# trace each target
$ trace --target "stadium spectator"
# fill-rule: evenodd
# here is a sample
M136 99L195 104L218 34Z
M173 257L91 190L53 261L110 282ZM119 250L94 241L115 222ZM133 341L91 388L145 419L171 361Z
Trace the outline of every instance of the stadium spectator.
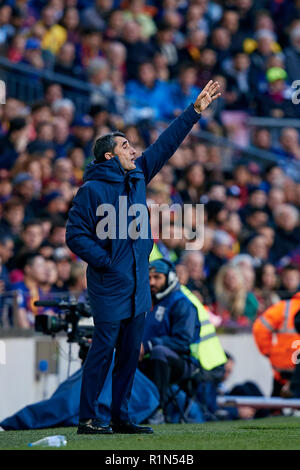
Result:
M279 302L280 298L277 292L279 285L279 280L274 266L269 262L264 263L256 269L256 285L254 291L255 296L258 301L259 305L258 310L258 315L262 314L265 310L275 303Z
M9 122L9 128L7 134L0 138L1 151L0 162L0 168L4 168L10 170L22 152L24 152L26 148L28 140L28 131L27 124L25 119L21 117L16 117Z
M295 80L299 80L300 66L300 23L299 18L293 22L289 32L290 45L286 48L284 52L285 56L285 64L287 73L290 80L292 82Z
M273 213L275 224L275 238L274 243L271 249L270 256L273 261L279 261L279 259L288 254L298 246L299 242L300 229L298 225L299 221L299 216L298 209L292 205L288 204L281 204L275 208Z
M280 275L280 279L281 283L279 287L279 292L281 299L289 299L299 291L300 281L300 274L298 266L291 263L285 266L284 266Z
M138 22L141 26L142 36L146 39L153 35L157 31L156 25L152 18L151 11L151 6L147 5L145 0L129 0L125 3L125 7L123 11L123 15L125 22L129 20L134 20Z
M60 49L57 55L54 66L54 72L75 78L81 80L85 80L86 78L83 72L82 67L76 64L76 52L75 45L71 42L65 42Z
M205 279L204 264L205 260L203 254L200 252L191 252L187 251L182 254L180 259L180 263L186 268L187 274L187 279L182 284L186 285L192 292L196 294L202 303L206 305L211 305L211 299L210 294L206 286Z
M6 265L7 265L14 254L14 241L9 235L5 234L0 236L0 257L4 271L6 270Z
M61 47L65 42L67 38L67 34L65 29L60 25L56 23L56 12L52 5L48 5L43 8L41 14L41 18L40 23L45 29L45 34L43 35L42 44L41 44L43 49L48 50L54 55L58 53Z
M39 249L43 241L43 230L41 225L40 220L37 219L26 222L23 226L23 229L20 237L17 241L15 247L18 252L18 256L24 254L28 252L37 252Z
M188 166L185 170L184 187L180 192L180 196L183 202L184 203L189 202L198 203L200 202L200 198L204 191L204 187L205 175L203 166L200 163L194 162Z
M207 273L207 282L209 287L213 292L213 284L216 276L220 269L228 260L231 253L232 248L233 240L230 235L226 232L222 230L215 230L214 234L212 247L211 250L206 257L205 266Z
M216 302L216 313L221 316L224 325L236 324L242 327L249 326L255 319L258 309L258 302L253 293L248 291L245 287L242 271L238 267L230 266L230 264L225 264L218 272L215 282Z
M25 211L23 202L19 199L15 198L11 198L4 204L3 209L3 215L2 219L0 223L0 234L4 235L8 235L15 240L20 235L22 228L22 223L24 219L24 215Z
M178 79L173 82L171 89L171 98L173 107L173 111L175 115L176 115L183 111L188 105L192 101L194 101L199 94L201 90L196 86L197 78L197 71L194 67L190 66L182 65L178 78Z
M57 280L55 286L58 291L66 293L69 289L69 284L71 273L72 266L70 257L69 252L66 248L62 247L57 247L53 252L53 258L56 264L57 272Z
M69 285L69 291L72 296L72 294L75 295L79 300L82 295L86 294L87 287L86 280L86 263L82 262L74 262L72 263L70 273L68 285Z
M292 103L292 91L286 82L287 78L287 73L282 67L272 67L266 72L267 88L265 93L258 94L255 100L256 102L256 111L259 116L274 117L282 118L283 117L296 118L299 114L297 107Z
M250 239L247 244L247 251L250 255L252 257L253 263L254 266L257 267L261 265L268 260L269 256L269 249L267 243L267 241L263 235L257 234L250 238Z
M151 62L146 62L138 66L138 80L127 81L126 94L134 109L137 117L137 121L147 119L151 121L156 120L161 121L168 120L172 115L172 105L170 95L170 88L168 84L157 80L155 69Z
M255 282L255 276L254 265L252 257L248 254L239 254L235 256L230 260L230 266L238 267L240 270L243 276L244 286L248 291L253 291Z
M81 17L81 22L83 27L89 29L94 29L100 31L104 31L106 25L106 21L108 20L113 4L113 0L96 0L95 5L87 8L83 10Z
M138 75L138 69L139 65L147 61L151 60L155 52L153 46L150 42L143 39L142 34L142 29L140 25L137 21L134 20L125 22L122 31L122 40L127 50L127 59L126 63L127 69L128 79L137 79Z
M279 140L280 144L280 149L276 149L276 153L286 158L292 158L300 160L300 154L299 135L297 130L293 128L284 128L281 132Z
M28 329L34 325L34 316L38 314L38 307L34 307L34 302L42 296L42 286L47 280L47 274L45 260L42 256L37 253L26 255L23 266L24 276L24 280L11 284L11 288L13 291L17 291L17 300L18 306L14 322L15 326L24 329Z

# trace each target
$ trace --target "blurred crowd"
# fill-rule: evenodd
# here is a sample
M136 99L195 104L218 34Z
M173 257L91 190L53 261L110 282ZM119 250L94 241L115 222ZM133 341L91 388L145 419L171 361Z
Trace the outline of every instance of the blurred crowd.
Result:
M260 127L242 137L243 143L271 152L282 163L265 165L240 160L229 166L224 164L222 148L199 139L199 128L240 142L245 115L298 119L300 107L293 101L298 89L291 86L300 76L300 2L288 0L231 0L225 1L187 0L94 0L8 0L0 3L0 51L13 63L27 65L31 73L21 77L34 83L43 82L44 100L23 103L18 94L7 97L6 104L0 106L0 254L1 262L0 285L0 321L3 326L32 327L35 314L45 310L34 306L34 299L79 296L85 289L85 265L68 250L65 243L65 224L72 200L83 181L84 167L93 159L92 152L95 137L116 129L122 130L139 154L158 137L160 133L198 94L210 79L219 80L223 96L208 110L168 163L149 185L147 195L150 212L153 204L188 204L184 211L191 232L198 230L195 204L204 203L204 246L198 250L186 250L185 239L177 239L178 219L176 210L171 210L171 234L166 238L160 225L152 227L156 254L175 262L180 281L191 289L213 313L217 326L248 327L270 305L297 292L300 284L300 186L297 175L285 173L283 162L300 160L299 132L293 127L284 127L276 140L268 128ZM88 114L81 115L59 81L43 81L39 74L42 69L92 85L87 90Z

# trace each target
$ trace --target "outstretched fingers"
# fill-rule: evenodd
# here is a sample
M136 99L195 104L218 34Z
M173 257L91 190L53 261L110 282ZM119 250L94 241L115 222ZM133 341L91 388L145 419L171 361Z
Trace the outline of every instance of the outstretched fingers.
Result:
M219 93L215 94L217 95L211 96L211 100L213 101L222 95L221 94L219 91Z
M209 92L210 96L216 95L215 94L220 88L220 86L218 82L214 82L209 88Z
M210 80L203 89L202 92L202 93L207 92L209 92L210 88L213 84L213 80Z

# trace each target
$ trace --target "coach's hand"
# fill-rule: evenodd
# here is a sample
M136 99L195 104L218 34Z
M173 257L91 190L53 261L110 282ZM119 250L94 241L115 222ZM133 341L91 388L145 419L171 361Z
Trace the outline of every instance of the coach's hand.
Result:
M216 99L221 96L221 93L219 92L220 86L218 82L214 82L210 80L198 96L197 99L194 104L194 108L197 113L201 113Z

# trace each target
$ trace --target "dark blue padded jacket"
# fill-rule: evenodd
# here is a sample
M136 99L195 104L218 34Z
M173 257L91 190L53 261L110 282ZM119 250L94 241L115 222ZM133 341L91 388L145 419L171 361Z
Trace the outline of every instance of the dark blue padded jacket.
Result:
M84 183L77 192L70 210L67 224L66 237L66 242L69 248L82 259L88 263L87 274L88 293L95 323L100 322L112 322L138 315L151 309L151 299L149 283L148 260L153 245L148 212L146 208L146 186L178 148L200 116L191 104L179 117L175 119L153 144L136 160L136 168L126 173L122 167L117 156L103 163L97 164L93 162L88 165L84 175ZM129 208L133 204L140 204L144 206L147 216L141 219L140 230L144 233L144 228L149 229L147 238L138 237L134 239L128 236L128 230L133 222L134 216L128 215L125 205ZM113 233L116 229L116 237L112 238L100 239L97 234L100 226L107 214L100 215L99 206L105 204L111 204L115 209L115 226L109 225ZM117 235L122 231L122 237ZM137 222L139 214L137 211Z

